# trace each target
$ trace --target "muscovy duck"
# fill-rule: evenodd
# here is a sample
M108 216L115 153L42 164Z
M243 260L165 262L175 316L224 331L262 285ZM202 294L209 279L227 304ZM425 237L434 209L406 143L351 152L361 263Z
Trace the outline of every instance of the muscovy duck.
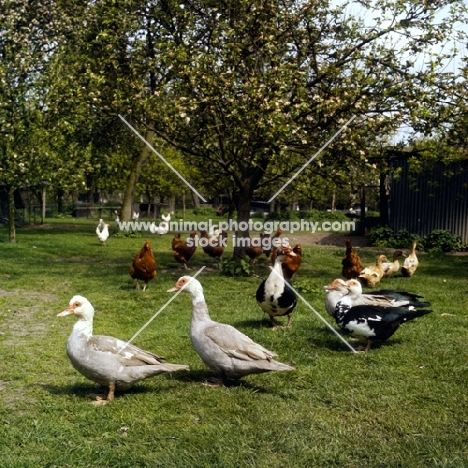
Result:
M348 305L371 305L387 307L399 307L412 306L418 308L430 307L431 303L421 301L422 296L402 291L398 291L386 289L363 293L362 286L358 280L350 280L345 283L349 292L349 296L345 299L348 301Z
M406 301L405 305L394 305L405 301L396 301L392 307L385 307L377 305L353 305L357 302L351 292L342 298L337 304L335 310L335 320L337 325L343 330L347 331L350 335L367 339L367 344L365 351L369 350L373 342L378 341L384 341L391 337L402 323L406 322L430 313L432 311L428 309L420 309ZM419 303L425 306L427 303ZM350 280L349 283L356 280ZM364 293L361 297L365 297Z
M369 350L373 342L381 342L386 340L394 334L401 324L405 322L427 314L433 311L426 309L417 309L413 306L401 307L386 307L371 305L364 305L350 306L345 299L337 303L335 314L336 323L341 329L358 338L363 338L367 340L367 344L365 348L365 353Z
M324 289L327 293L325 300L325 308L328 313L333 317L335 316L335 309L337 304L343 297L349 293L349 289L347 284L343 279L338 278L328 285L324 286Z
M106 387L106 392L104 396L98 396L94 404L106 404L114 399L115 390L126 390L139 381L162 373L189 369L187 365L182 365L166 363L164 359L153 353L141 349L116 338L108 336L93 335L93 325L94 309L90 302L84 297L77 295L71 299L67 308L56 316L60 317L74 315L78 318L67 341L66 350L72 366L88 379Z
M244 376L272 371L292 371L295 367L273 360L277 355L258 344L232 326L213 321L210 317L205 300L201 283L195 278L188 276L184 276L179 279L174 287L167 291L172 292L181 290L190 294L192 300L193 308L190 329L190 339L195 350L206 365L220 375L219 384L227 384L227 378L239 379Z
M289 282L285 279L282 266L282 263L286 257L294 257L297 255L290 246L282 246L277 255L275 261L274 266L270 267L272 271L268 277L261 283L256 292L256 300L261 308L270 318L273 328L279 327L274 317L288 315L287 327L291 326L292 314L297 302L296 295L293 289L289 286Z

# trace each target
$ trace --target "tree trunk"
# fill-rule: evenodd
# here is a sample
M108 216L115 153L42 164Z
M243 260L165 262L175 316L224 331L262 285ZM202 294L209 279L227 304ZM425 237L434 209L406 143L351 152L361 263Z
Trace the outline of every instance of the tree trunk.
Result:
M63 213L63 198L65 193L63 189L59 188L58 190L57 188L57 209L58 213Z
M155 196L153 201L154 209L154 218L158 218L160 217L161 205L161 199L159 195Z
M250 218L251 204L254 189L255 189L251 181L246 181L244 187L240 190L237 208L237 228L235 232L234 259L243 259L245 256L245 249L246 243L242 240L249 237L249 232L248 227L245 229L241 229L247 226Z
M94 204L95 180L94 175L90 174L89 173L86 177L87 191L86 197L87 199L87 203L91 205L95 205Z
M46 189L47 188L43 187L42 192L42 201L41 220L41 224L42 226L45 222L46 210Z
M131 170L124 192L121 214L121 221L129 221L132 217L132 205L139 177L143 164L149 155L151 150L148 145L144 145L139 154L133 161ZM154 135L154 131L148 130L145 135L145 139L149 144L153 144Z
M192 190L191 189L192 201L193 199L194 208L199 208L200 206L200 200L198 195Z
M16 243L16 239L15 218L15 208L14 191L15 191L14 187L10 186L8 188L8 207L9 229L9 243Z

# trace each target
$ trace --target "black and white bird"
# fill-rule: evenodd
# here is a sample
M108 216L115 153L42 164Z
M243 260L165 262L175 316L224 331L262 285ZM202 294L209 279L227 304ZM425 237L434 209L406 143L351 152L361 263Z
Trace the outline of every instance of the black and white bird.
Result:
M337 278L331 283L323 287L327 294L325 300L325 308L328 313L333 317L335 316L335 311L337 303L345 296L349 294L349 289L347 283L343 279Z
M291 326L292 314L297 302L296 295L289 282L284 277L282 263L287 256L292 257L296 256L293 250L290 246L282 246L281 250L279 250L274 265L271 269L270 275L261 283L256 292L256 300L261 308L270 318L273 328L278 326L275 317L288 315L287 327Z
M399 305L389 305L385 306L376 304L367 304L353 305L353 300L352 295L348 294L343 297L337 304L335 310L335 320L338 327L355 337L362 338L368 341L364 351L369 350L373 342L381 342L386 340L392 336L402 323L412 320L430 313L431 309L421 308L417 308L421 306L424 307L431 305L420 301L418 306L412 305L407 300L405 305L400 305L405 301L399 301Z
M388 289L384 289L370 292L363 292L361 283L353 278L345 283L348 289L349 296L347 299L350 305L356 306L359 305L373 305L387 307L405 307L412 306L416 308L423 308L431 306L429 302L422 301L423 296L403 291L397 291Z

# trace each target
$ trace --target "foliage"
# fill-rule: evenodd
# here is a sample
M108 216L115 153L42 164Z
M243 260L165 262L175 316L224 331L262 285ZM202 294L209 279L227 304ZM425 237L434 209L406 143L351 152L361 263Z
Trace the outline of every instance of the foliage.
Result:
M410 248L413 241L417 241L419 249L423 250L422 239L416 234L411 233L405 229L401 230L395 234L389 226L380 226L373 229L369 235L368 238L369 245L377 247L404 248Z
M387 226L380 226L371 231L368 238L369 245L377 247L404 248L410 248L414 240L418 243L418 249L428 252L436 251L449 252L466 250L467 246L463 243L460 237L446 230L435 230L421 238L417 234L411 233L407 229L401 230L395 234L391 228Z
M428 252L437 251L447 252L467 250L467 245L463 243L461 238L457 235L453 234L449 231L445 230L435 230L424 237L423 240L424 250Z
M220 270L223 275L235 277L248 277L252 275L253 270L252 266L249 260L245 259L237 258L226 258L226 257L221 260L220 265Z
M134 193L152 196L159 190L178 192L172 176L159 171L157 160L148 160L142 144L117 117L126 116L140 133L170 146L177 164L208 192L239 192L238 221L248 219L251 198L256 189L272 190L273 184L285 181L352 117L359 117L327 148L325 156L304 171L284 195L328 205L328 194L343 185L350 203L355 198L360 184L375 182L378 168L371 161L385 137L405 123L424 133L437 125L450 100L447 90L460 79L456 72L439 73L443 60L454 54L446 48L435 53L433 47L450 39L456 20L463 21L465 9L462 1L452 1L448 10L444 2L360 2L374 18L371 30L362 16L343 13L356 2L336 6L326 1L229 0L223 9L211 2L146 1L48 2L38 4L21 0L4 2L1 7L2 85L0 125L4 143L1 156L2 179L13 178L16 184L30 178L42 179L46 170L56 188L92 191L124 189L125 213ZM136 181L146 162L148 170L136 192ZM414 66L418 56L424 56L424 73ZM8 139L21 135L14 144Z
M343 213L339 211L312 210L302 210L297 212L297 215L299 219L313 220L318 222L329 221L331 222L336 221L348 221L351 219Z
M293 212L289 210L282 210L280 211L276 211L268 214L265 219L268 221L288 221L292 219L297 219L294 212Z
M200 207L198 208L194 208L192 211L194 215L200 215L205 216L209 218L215 218L217 214L215 209L211 207Z
M127 229L129 230L119 230L113 234L112 233L112 237L121 238L140 238L142 237L139 231L136 231L132 229Z

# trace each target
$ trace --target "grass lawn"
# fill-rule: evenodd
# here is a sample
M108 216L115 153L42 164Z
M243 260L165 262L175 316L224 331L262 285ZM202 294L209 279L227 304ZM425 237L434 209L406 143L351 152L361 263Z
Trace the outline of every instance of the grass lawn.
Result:
M91 220L47 220L47 225L19 228L16 245L7 243L7 228L0 228L0 416L0 466L20 468L39 467L272 467L468 467L467 257L433 254L420 256L420 266L413 279L399 276L381 282L382 287L419 293L432 303L433 313L401 327L390 340L366 354L354 354L300 301L295 311L291 329L271 330L254 297L261 278L234 278L221 276L211 259L198 250L190 263L192 275L204 265L208 266L199 276L212 318L233 325L269 349L277 351L280 361L294 365L297 371L247 376L231 388L213 388L202 385L211 374L190 345L189 326L192 305L188 294L181 294L135 339L134 344L164 356L168 362L190 365L191 371L160 375L136 385L105 406L95 407L90 395L101 389L73 369L65 353L65 343L75 321L74 317L56 318L75 293L87 297L96 309L94 332L128 339L172 297L166 292L185 271L171 258L171 235L149 237L158 265L158 274L145 292L137 291L127 271L146 238L111 237L103 248L93 232L97 223ZM323 285L340 276L344 247L308 245L303 242L304 258L294 283L306 300L325 317ZM359 251L366 265L374 262L377 250L364 248ZM269 272L265 258L254 269L262 279Z

